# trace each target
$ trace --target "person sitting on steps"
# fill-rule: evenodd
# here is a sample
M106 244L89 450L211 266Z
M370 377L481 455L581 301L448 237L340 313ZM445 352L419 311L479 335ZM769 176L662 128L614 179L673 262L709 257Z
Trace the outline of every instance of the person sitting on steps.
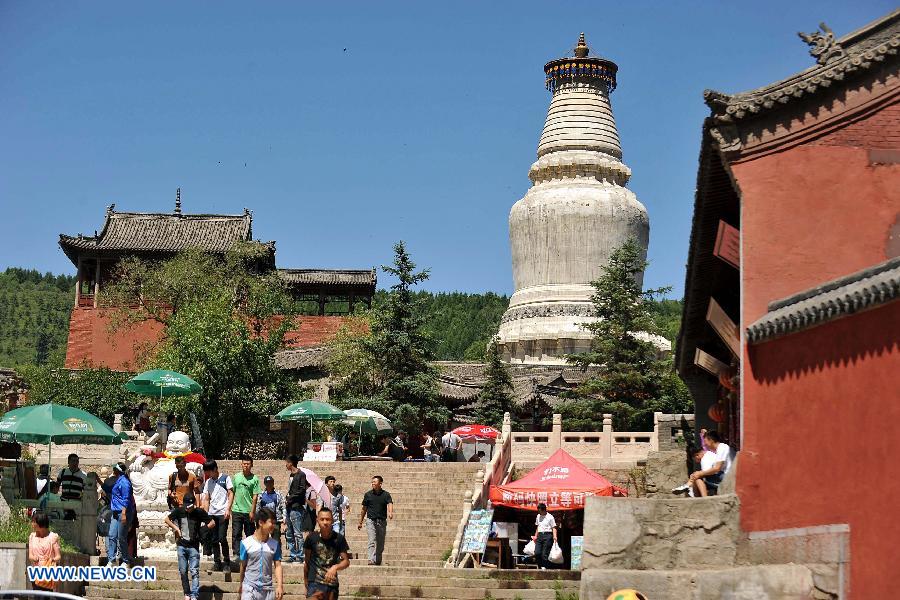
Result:
M732 460L730 447L722 441L720 434L715 431L707 431L704 437L707 446L714 455L714 461L712 466L708 468L696 471L690 475L689 482L693 485L694 494L703 497L708 497L710 490L716 492L724 477L731 466Z

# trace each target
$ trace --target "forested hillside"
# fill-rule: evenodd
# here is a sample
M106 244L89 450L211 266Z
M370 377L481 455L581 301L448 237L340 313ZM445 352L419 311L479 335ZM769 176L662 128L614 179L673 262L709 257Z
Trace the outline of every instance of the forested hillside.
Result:
M46 274L33 270L10 268L0 274L0 366L13 366L32 364L62 363L67 339L69 317L73 302L75 280L74 276Z
M33 270L11 268L0 274L0 366L14 366L28 364L61 364L65 353L69 318L74 294L74 276L43 274ZM439 360L480 360L491 337L497 330L500 319L508 304L509 297L489 292L484 294L419 292L415 295L423 301L429 324L427 329L435 343L435 357ZM664 335L674 343L680 324L682 305L680 300L653 301L656 320ZM380 302L387 292L380 290L373 301Z

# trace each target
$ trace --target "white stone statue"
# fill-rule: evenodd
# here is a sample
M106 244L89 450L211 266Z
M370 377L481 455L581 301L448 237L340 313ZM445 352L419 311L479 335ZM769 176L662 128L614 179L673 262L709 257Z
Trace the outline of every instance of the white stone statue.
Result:
M140 452L130 467L130 476L133 487L138 510L165 510L167 506L166 501L170 476L176 471L175 458L181 456L185 457L187 470L201 480L203 476L202 467L205 460L205 456L191 451L189 437L185 432L174 431L168 437L164 452L154 452L152 446L142 446Z

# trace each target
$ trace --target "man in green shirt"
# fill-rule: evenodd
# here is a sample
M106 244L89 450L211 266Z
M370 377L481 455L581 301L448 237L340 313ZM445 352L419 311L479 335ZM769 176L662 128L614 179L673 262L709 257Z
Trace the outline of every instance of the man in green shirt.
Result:
M253 458L245 454L240 457L243 471L233 477L234 492L230 508L232 527L232 548L239 548L243 536L249 537L255 533L255 516L259 494L262 492L259 478L252 472Z

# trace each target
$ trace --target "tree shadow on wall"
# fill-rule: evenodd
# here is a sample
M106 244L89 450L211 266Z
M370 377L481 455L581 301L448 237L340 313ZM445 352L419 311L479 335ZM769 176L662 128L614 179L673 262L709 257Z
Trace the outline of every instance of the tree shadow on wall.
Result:
M851 366L863 361L900 352L900 302L893 302L885 306L852 315L800 332L758 344L749 346L748 355L755 379L765 384L776 383L784 379L805 377L818 372Z

